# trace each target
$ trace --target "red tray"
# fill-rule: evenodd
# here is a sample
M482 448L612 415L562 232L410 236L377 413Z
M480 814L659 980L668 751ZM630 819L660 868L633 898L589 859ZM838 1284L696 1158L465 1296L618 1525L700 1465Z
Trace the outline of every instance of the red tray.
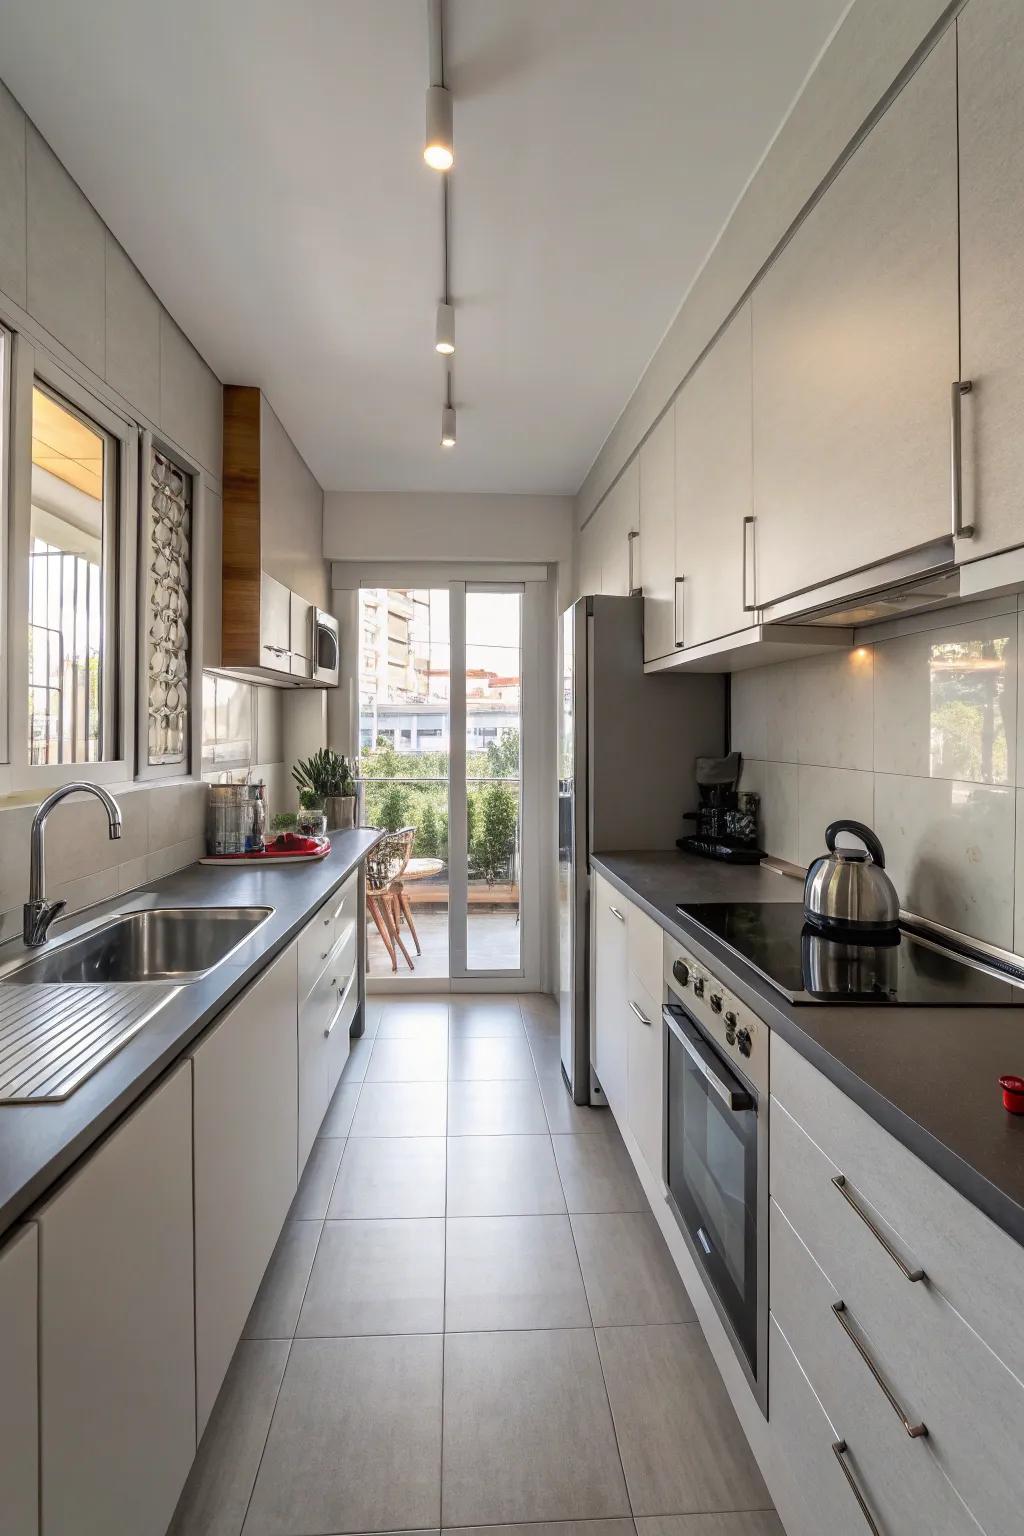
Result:
M318 846L315 851L298 851L288 848L277 848L270 844L262 850L235 854L209 855L203 857L199 860L200 864L221 866L242 864L249 865L264 863L307 862L320 860L330 852L331 844L329 837L322 837L315 840Z

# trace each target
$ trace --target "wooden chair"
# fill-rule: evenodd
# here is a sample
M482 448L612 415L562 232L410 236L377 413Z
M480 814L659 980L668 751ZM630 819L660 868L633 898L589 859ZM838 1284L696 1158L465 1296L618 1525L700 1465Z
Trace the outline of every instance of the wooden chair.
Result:
M400 930L402 916L406 919L418 954L422 952L413 921L409 901L402 884L401 876L408 864L416 834L416 827L405 827L385 837L367 857L367 907L389 955L393 972L397 972L397 950L401 950L410 970L414 970L414 962L405 945Z

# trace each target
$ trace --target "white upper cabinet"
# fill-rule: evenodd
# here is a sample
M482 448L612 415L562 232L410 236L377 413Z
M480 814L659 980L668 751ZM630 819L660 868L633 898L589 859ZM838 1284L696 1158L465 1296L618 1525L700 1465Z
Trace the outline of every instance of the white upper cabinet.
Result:
M962 372L974 387L963 401L963 521L974 524L974 536L958 543L958 557L967 560L1024 543L1024 298L1021 283L1021 254L1024 249L1024 12L1018 0L972 0L958 19L959 53Z
M633 458L580 534L580 596L599 594L626 596L640 581L640 558L636 549L640 526L639 487L640 479L638 458Z
M637 567L644 598L644 661L652 661L672 654L676 648L675 611L675 407L670 407L642 447L639 456L639 561L634 555L634 585Z
M746 303L679 394L675 413L675 574L683 578L678 596L678 637L685 646L695 646L732 633L750 624L754 615L744 610L745 585L753 592L756 532L744 522L752 514L751 307Z
M757 602L762 605L941 538L951 531L949 425L951 383L958 377L957 94L955 35L952 28L943 36L795 233L753 295L753 448Z

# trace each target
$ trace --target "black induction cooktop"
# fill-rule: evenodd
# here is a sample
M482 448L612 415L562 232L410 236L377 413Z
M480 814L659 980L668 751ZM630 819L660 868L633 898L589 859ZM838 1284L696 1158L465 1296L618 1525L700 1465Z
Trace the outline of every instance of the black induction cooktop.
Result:
M806 926L801 902L748 902L744 903L678 903L677 910L715 936L793 1003L839 1002L924 1006L1024 1006L1024 979L1004 975L903 928L894 942L883 944L854 944L823 936Z

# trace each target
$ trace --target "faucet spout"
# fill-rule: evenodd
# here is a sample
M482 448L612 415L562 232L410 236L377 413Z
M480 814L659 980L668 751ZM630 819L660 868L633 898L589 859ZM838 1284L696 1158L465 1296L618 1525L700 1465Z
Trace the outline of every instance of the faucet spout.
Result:
M118 802L100 785L76 780L53 791L38 807L31 826L29 898L23 909L23 938L26 945L36 948L46 942L49 927L66 905L65 901L48 902L44 895L45 827L49 815L55 806L70 795L81 792L91 794L100 800L107 814L110 840L119 840L122 834L122 817Z

